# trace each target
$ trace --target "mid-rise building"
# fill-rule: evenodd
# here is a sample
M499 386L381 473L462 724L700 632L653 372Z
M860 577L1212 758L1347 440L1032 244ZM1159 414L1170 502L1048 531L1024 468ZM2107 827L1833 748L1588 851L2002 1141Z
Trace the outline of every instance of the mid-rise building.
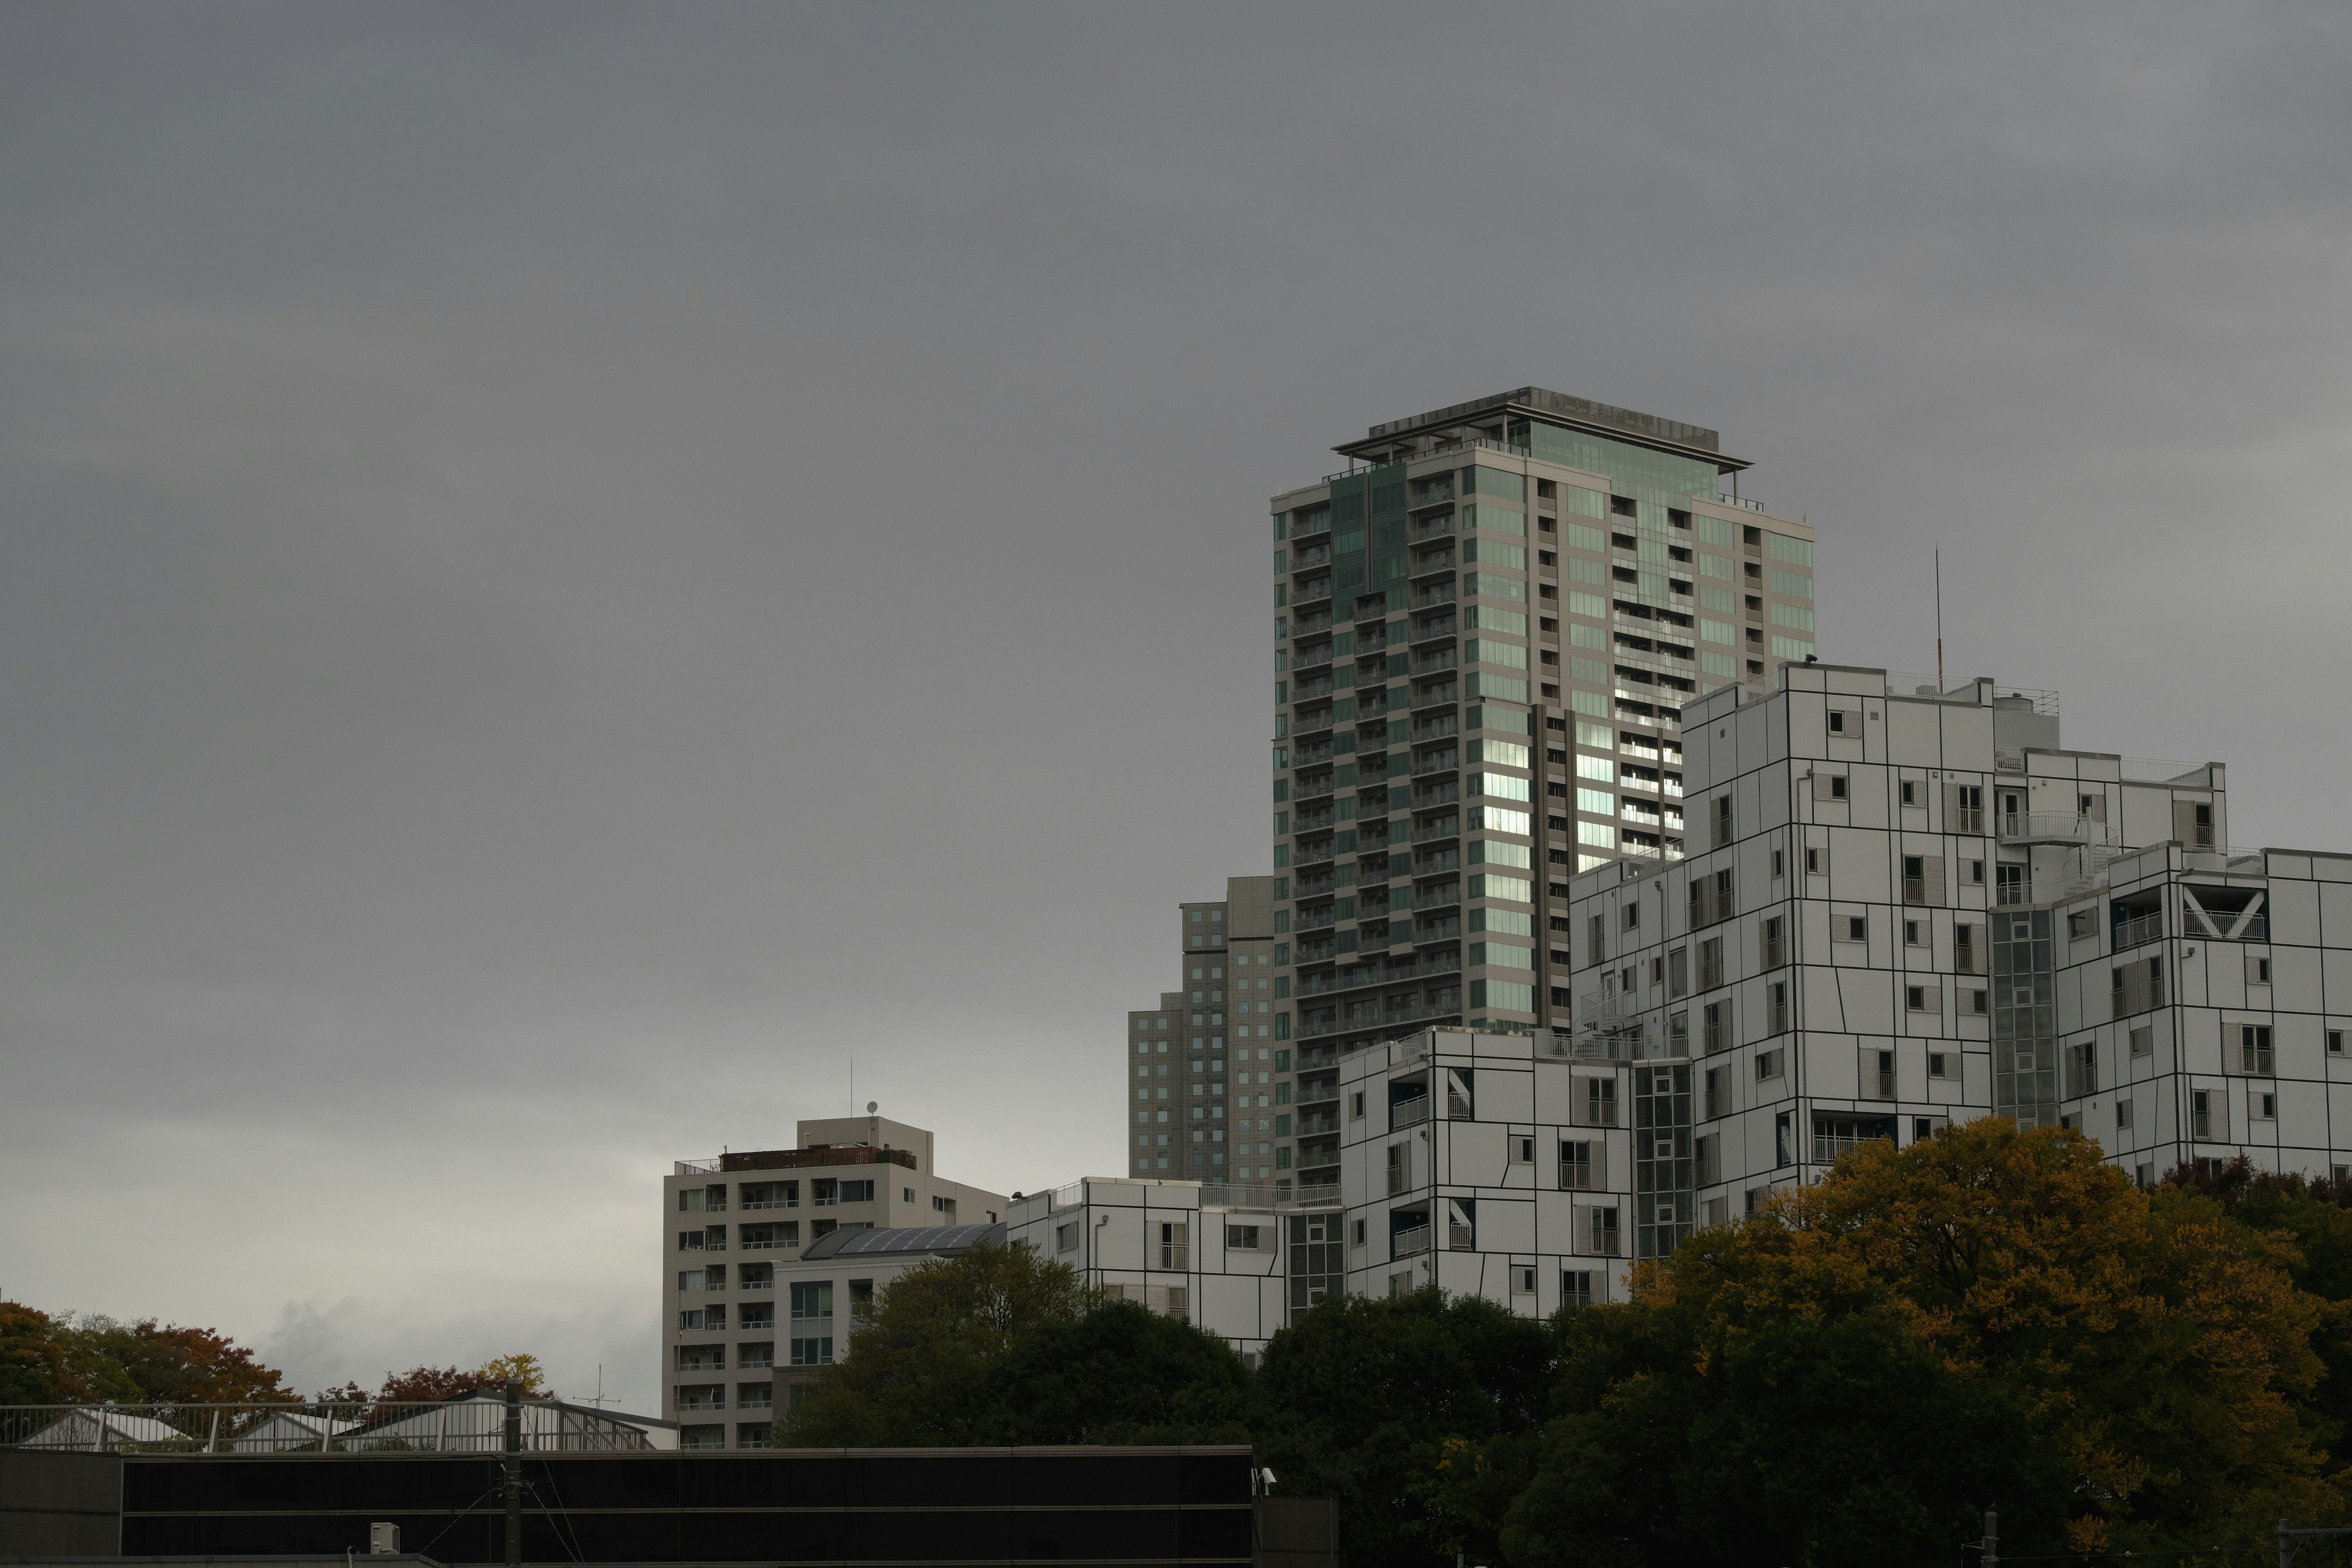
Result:
M1380 426L1339 447L1349 469L1273 498L1276 710L1273 743L1274 930L1277 984L1287 970L1292 1007L1276 1011L1276 1092L1291 1090L1293 1128L1270 1139L1274 1180L1317 1186L1336 1182L1339 1142L1327 1099L1341 1054L1433 1022L1510 1031L1567 1021L1571 990L1549 956L1574 872L1621 858L1664 865L1685 852L1682 713L1706 690L1728 683L1766 684L1780 665L1813 657L1812 529L1736 495L1743 460L1724 455L1715 431L1529 387Z
M1251 1359L1292 1316L1340 1289L1336 1249L1325 1249L1341 1225L1337 1188L1310 1194L1310 1201L1276 1200L1272 1187L1238 1188L1190 1182L1090 1178L1057 1189L1014 1198L1010 1211L1007 1241L1073 1268L1087 1286L1189 1321L1226 1339Z
M791 1368L793 1339L832 1342L831 1333L780 1334L779 1299L784 1298L786 1331L797 1308L815 1306L791 1289L793 1263L814 1254L822 1265L846 1244L843 1233L987 1227L1003 1221L1005 1197L937 1175L930 1131L870 1116L801 1121L796 1148L725 1152L713 1159L677 1162L664 1184L661 1240L665 1320L661 1375L666 1415L680 1424L682 1443L695 1447L765 1446L777 1401L780 1336Z
M1695 828L1681 863L1612 863L1575 878L1570 919L1551 959L1578 992L1574 1069L1637 1108L1635 1170L1611 1169L1637 1256L1664 1254L1691 1227L1746 1211L1772 1185L1812 1179L1858 1140L1924 1138L1948 1120L1998 1112L2029 1125L2074 1124L2145 1183L2179 1163L2248 1155L2260 1168L2332 1175L2352 1151L2352 1068L2343 1047L2352 1000L2326 989L2352 950L2352 856L2229 847L2225 768L2061 749L2055 699L1974 679L1946 689L1874 670L1817 665L1787 668L1769 698L1744 687L1713 694L1685 710L1686 799Z
M1228 879L1224 900L1179 905L1182 990L1160 994L1159 1007L1129 1012L1123 1069L1131 1088L1126 1126L1130 1175L1217 1183L1247 1182L1272 1175L1276 1128L1290 1131L1287 1087L1276 1109L1276 1061L1286 1067L1288 1047L1276 1046L1276 1016L1287 1017L1288 974L1274 963L1273 876Z

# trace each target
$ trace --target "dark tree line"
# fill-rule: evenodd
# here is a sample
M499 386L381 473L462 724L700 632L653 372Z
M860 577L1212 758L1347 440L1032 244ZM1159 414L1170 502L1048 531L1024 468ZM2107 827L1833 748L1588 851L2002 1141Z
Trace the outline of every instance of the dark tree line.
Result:
M1454 1560L1529 1567L1951 1562L1997 1501L2009 1554L2258 1561L2276 1519L2342 1523L2352 1488L2352 1193L2236 1167L2140 1192L2078 1134L1987 1119L1906 1149L1865 1145L1826 1179L1637 1269L1633 1300L1533 1321L1482 1300L1438 1295L1329 1300L1276 1335L1252 1373L1220 1339L1130 1303L1090 1297L1064 1267L992 1248L911 1271L886 1292L847 1355L778 1426L785 1445L1251 1442L1286 1493L1338 1497L1351 1563L1420 1568Z

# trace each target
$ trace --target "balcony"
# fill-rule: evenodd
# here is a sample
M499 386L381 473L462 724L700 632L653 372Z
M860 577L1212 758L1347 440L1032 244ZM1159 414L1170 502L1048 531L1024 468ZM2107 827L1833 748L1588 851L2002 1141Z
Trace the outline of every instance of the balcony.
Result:
M1429 1120L1430 1097L1425 1093L1391 1103L1390 1113L1391 1131L1401 1131Z
M2085 815L2063 812L2000 813L1997 817L1998 837L2002 843L2023 845L2046 844L2081 845L2108 841L2107 826Z
M1454 771L1459 767L1459 753L1451 747L1424 758L1416 758L1412 763L1412 775L1417 777L1429 773Z
M1475 1251L1475 1231L1473 1226L1449 1222L1448 1229L1448 1249L1454 1251Z
M2117 952L2162 939L2165 933L2161 911L2152 911L2138 917L2117 921L2114 928L2112 947ZM2266 940L2266 932L2264 937L2253 940Z
M1455 585L1451 583L1429 586L1411 595L1407 603L1411 609L1421 610L1454 603L1457 597Z
M1429 540L1446 536L1453 531L1454 522L1451 515L1419 521L1408 532L1407 544L1418 544Z
M1416 844L1434 840L1458 837L1460 834L1459 817L1449 816L1423 824L1416 824L1412 835L1412 841Z
M1430 1249L1430 1228L1425 1225L1392 1233L1391 1254L1392 1260L1405 1258L1427 1253Z
M1448 647L1415 656L1411 662L1411 671L1415 677L1456 668L1458 664L1458 649Z

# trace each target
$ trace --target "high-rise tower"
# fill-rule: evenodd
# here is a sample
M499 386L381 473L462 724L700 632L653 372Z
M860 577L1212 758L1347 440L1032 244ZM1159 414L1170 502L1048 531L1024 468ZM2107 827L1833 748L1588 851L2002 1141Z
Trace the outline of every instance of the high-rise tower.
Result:
M1812 530L1737 498L1741 460L1722 454L1717 432L1530 386L1383 425L1339 447L1349 468L1273 499L1276 709L1273 741L1274 958L1293 995L1274 1021L1297 1132L1274 1146L1276 1181L1312 1188L1338 1180L1337 1062L1342 1052L1434 1022L1508 1031L1570 1020L1568 878L1614 858L1677 859L1684 850L1679 716L1684 703L1728 682L1768 687L1777 665L1813 656Z

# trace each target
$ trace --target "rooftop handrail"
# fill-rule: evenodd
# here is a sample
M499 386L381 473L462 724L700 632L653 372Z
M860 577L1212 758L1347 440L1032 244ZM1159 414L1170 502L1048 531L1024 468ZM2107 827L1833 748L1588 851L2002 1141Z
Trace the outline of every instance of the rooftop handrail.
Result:
M0 1447L66 1452L152 1454L426 1454L497 1452L504 1447L505 1402L493 1394L431 1402L333 1401L238 1403L32 1405L0 1406ZM520 1444L529 1452L651 1450L667 1423L562 1403L541 1395L523 1399Z

